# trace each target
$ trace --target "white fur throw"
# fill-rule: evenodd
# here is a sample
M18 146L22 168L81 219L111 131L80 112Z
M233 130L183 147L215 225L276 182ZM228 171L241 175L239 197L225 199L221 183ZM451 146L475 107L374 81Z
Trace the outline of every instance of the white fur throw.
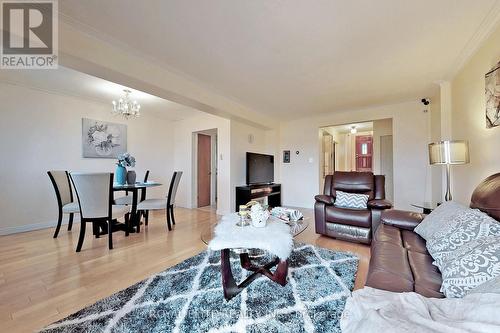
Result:
M388 333L416 332L437 333L463 333L467 332L484 333L500 332L500 318L499 313L500 295L491 293L477 294L471 294L459 299L445 298L446 299L427 298L413 292L397 293L366 287L352 292L352 297L348 298L340 322L340 326L343 333L377 333L381 332Z
M265 228L257 228L251 226L240 227L236 225L240 217L235 213L227 215L223 216L221 220L215 228L215 237L209 242L208 247L212 250L220 250L228 248L244 248L248 249L255 248L265 250L277 256L282 260L287 259L292 251L293 241L289 226L282 221L274 217L270 217Z

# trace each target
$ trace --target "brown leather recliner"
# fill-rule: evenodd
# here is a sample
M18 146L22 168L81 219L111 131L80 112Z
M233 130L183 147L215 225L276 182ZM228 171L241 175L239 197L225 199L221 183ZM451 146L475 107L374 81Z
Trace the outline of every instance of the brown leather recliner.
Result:
M385 176L381 175L374 175L370 172L336 172L332 175L325 176L324 194L315 196L315 225L317 233L344 240L361 243L370 244L372 237L372 230L376 229L380 223L381 212L392 207L391 203L385 199ZM368 209L361 209L341 208L334 205L337 190L345 192L363 194L369 194Z
M445 296L440 291L442 280L441 273L437 267L432 264L433 260L427 250L425 240L412 230L424 219L426 215L407 211L395 210L388 210L383 212L380 226L375 232L371 248L371 257L365 286L396 292L415 292L427 297L441 298ZM478 209L486 213L500 222L500 172L487 178L474 190L471 199L470 207Z

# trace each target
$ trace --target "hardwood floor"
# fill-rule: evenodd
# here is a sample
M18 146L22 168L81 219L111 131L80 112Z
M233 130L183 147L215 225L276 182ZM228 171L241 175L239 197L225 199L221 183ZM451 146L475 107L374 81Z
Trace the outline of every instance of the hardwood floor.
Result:
M47 229L0 237L0 332L29 332L39 329L80 309L184 260L206 249L205 245L200 238L201 232L211 224L216 223L217 217L211 209L188 209L176 208L176 225L171 232L166 232L165 215L161 210L150 216L149 226L141 228L141 234L131 234L126 239L123 233L113 234L114 250L108 251L106 235L96 240L88 231L81 253L76 253L75 249L79 232L79 223L75 223L71 232L66 231L66 226L62 226L58 239L52 239L53 229ZM359 267L355 288L361 288L365 283L370 251L368 246L340 241L317 235L314 231L314 221L311 217L308 229L296 238L299 241L327 248L353 252L359 255L360 259ZM306 216L312 217L312 210L303 210Z

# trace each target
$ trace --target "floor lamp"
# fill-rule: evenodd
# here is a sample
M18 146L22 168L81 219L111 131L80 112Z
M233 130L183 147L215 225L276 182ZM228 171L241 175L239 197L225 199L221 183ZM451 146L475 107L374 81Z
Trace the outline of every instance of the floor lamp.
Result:
M431 165L446 165L446 179L447 187L445 197L445 201L451 201L452 197L450 187L450 169L451 165L461 164L465 164L469 163L469 149L468 142L463 140L447 140L429 144L429 161Z

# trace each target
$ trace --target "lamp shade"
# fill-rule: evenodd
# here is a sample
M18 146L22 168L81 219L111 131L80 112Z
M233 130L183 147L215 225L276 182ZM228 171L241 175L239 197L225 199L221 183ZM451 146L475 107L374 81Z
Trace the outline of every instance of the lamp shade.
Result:
M442 141L429 144L429 161L431 165L436 164L466 164L470 162L469 155L469 150L468 141L460 140L450 140L446 141Z

